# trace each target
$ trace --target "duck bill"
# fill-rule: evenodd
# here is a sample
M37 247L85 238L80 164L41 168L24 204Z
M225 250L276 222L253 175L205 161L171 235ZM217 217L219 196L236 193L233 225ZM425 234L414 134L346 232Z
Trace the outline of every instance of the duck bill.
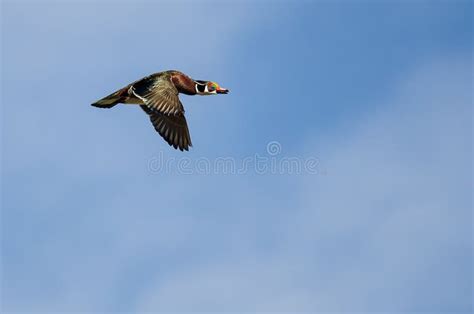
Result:
M228 94L229 92L229 90L224 88L220 88L220 87L215 91L219 94Z

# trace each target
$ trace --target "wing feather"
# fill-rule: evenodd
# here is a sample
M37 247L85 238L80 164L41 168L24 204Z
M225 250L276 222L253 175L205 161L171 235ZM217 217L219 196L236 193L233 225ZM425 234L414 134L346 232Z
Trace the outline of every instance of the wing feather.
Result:
M132 84L131 91L136 97L141 99L149 109L155 112L159 112L166 115L176 115L184 113L184 108L178 96L179 92L172 82L171 80L171 76L165 72L164 72L146 77Z
M179 113L175 115L167 115L163 113L151 110L147 105L141 105L140 107L149 115L151 123L152 123L155 129L163 138L168 144L176 149L185 150L187 151L192 145L191 139L186 119L183 113Z

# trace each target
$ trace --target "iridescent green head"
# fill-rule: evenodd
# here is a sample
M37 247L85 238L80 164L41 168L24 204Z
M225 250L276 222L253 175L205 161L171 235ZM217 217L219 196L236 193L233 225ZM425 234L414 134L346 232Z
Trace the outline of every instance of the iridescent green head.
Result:
M205 95L222 94L226 94L230 91L229 90L221 87L216 83L217 82L196 80L196 93L200 95Z

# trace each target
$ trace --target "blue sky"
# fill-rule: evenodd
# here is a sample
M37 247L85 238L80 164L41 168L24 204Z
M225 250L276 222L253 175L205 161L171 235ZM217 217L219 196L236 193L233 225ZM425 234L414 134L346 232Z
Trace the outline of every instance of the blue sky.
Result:
M148 312L404 312L471 312L472 302L472 1L340 1L220 2L76 1L71 3L2 1L2 312L85 312L89 313ZM110 110L95 109L88 104L143 76L166 69L178 69L197 79L214 80L232 92L220 97L182 97L195 148L186 153L172 150L154 131L145 114L133 106L118 106ZM149 162L158 156L165 159L215 160L223 156L239 162L249 156L268 156L267 143L277 141L282 148L277 158L318 158L318 174L258 173L252 168L242 174L181 174L177 171L152 172Z

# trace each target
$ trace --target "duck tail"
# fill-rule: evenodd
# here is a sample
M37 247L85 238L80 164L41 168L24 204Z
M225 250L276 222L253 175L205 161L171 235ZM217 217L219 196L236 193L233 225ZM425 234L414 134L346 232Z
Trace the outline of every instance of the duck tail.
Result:
M122 102L122 95L123 90L119 90L91 104L92 106L100 108L111 108L121 102Z

